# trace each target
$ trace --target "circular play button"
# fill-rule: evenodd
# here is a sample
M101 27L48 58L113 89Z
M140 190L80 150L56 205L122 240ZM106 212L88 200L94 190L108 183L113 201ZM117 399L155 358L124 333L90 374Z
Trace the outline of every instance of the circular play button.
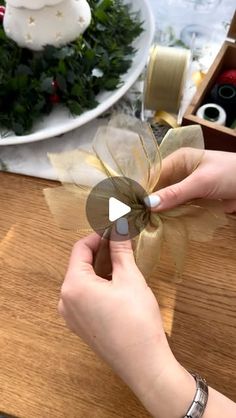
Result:
M144 201L147 194L140 184L133 180L126 177L112 177L98 183L92 190L89 195L87 200L86 207L87 218L93 230L102 236L111 230L111 228L114 224L119 225L122 231L122 221L124 224L124 218L128 221L129 231L129 238L133 238L139 234L145 227L149 219L149 209L145 206ZM122 239L128 239L126 234L123 234Z

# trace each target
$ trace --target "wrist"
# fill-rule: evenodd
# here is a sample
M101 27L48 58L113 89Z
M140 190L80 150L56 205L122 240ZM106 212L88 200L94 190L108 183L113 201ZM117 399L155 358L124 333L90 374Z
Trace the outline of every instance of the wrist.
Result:
M156 418L182 418L187 412L194 398L196 391L196 382L192 375L185 370L177 361L171 353L166 359L165 368L164 366L162 372L155 375L155 366L153 366L148 379L148 372L142 382L142 387L137 383L133 390L148 411Z

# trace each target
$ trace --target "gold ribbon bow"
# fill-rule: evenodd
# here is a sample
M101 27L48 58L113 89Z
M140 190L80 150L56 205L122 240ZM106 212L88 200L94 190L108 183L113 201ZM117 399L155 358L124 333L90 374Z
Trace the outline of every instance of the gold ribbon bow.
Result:
M80 149L60 154L49 154L50 161L57 172L62 186L45 190L45 197L53 215L61 227L87 234L92 231L86 217L86 202L91 189L103 180L119 176L134 180L141 185L148 195L157 189L162 167L162 160L177 149L183 146L188 146L200 149L205 148L201 129L198 125L170 130L159 147L148 124L124 115L115 115L108 125L99 128L93 142L91 151L85 151ZM181 277L187 244L190 239L201 242L210 240L217 227L225 225L226 219L219 201L210 201L198 200L161 213L151 213L135 194L130 183L130 193L122 201L132 206L137 205L134 214L136 223L143 222L143 218L148 216L146 226L135 239L135 257L138 267L147 278L160 259L162 247L165 241L170 251L175 265L175 273ZM101 228L107 230L107 221L104 217L101 221Z

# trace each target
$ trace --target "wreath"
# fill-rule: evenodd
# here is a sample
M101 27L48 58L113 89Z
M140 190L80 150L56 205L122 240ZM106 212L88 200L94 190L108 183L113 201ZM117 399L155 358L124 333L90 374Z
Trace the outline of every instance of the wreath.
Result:
M131 11L130 5L125 4L120 0L89 0L92 13L92 21L87 31L75 41L59 48L48 45L41 51L37 52L20 47L13 41L6 36L2 25L4 13L4 1L0 0L0 128L2 136L14 131L16 135L22 135L30 132L35 121L50 113L55 106L59 104L66 106L73 115L78 115L97 106L97 95L104 90L116 90L121 84L121 76L127 72L131 65L134 52L133 42L142 32L142 23L138 14Z

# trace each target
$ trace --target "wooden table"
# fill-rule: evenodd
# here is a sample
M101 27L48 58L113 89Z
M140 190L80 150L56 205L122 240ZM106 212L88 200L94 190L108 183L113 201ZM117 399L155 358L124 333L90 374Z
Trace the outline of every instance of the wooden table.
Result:
M0 194L1 198L0 213L0 408L3 412L23 418L84 418L147 417L148 415L133 395L105 364L96 357L85 344L67 330L57 312L57 303L71 248L78 236L68 231L61 230L56 226L42 195L43 188L56 185L47 181L0 173ZM230 226L216 233L214 241L206 244L191 244L182 283L178 284L169 279L170 268L165 256L157 275L150 280L150 285L157 296L161 306L166 330L170 335L170 341L174 352L183 365L206 376L210 384L236 401L236 219L230 221Z

